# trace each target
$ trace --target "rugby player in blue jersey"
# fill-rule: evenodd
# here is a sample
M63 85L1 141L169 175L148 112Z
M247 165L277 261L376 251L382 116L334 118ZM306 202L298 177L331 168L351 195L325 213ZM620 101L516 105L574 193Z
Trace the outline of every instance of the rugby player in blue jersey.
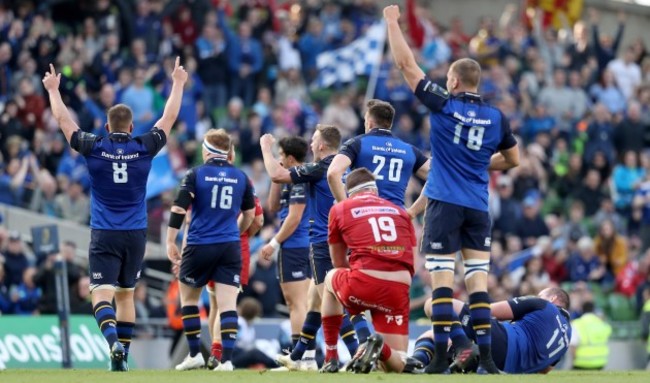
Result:
M430 140L432 152L429 176L423 193L427 200L421 251L426 254L427 268L432 274L432 322L436 352L434 359L426 368L427 373L449 373L449 365L445 354L451 326L453 311L452 300L456 252L461 251L465 273L465 283L469 294L469 307L480 355L479 373L499 373L491 355L490 308L487 286L491 241L491 222L488 211L488 170L506 170L519 165L519 155L517 142L512 133L508 121L501 111L485 103L477 92L481 75L480 65L472 59L460 59L451 64L447 76L446 90L428 79L417 63L400 29L398 6L392 5L384 8L384 17L387 23L389 44L397 67L416 96L430 111Z
M147 221L145 197L147 181L153 158L164 146L178 115L182 100L183 88L188 76L177 56L172 75L173 82L171 92L162 116L150 131L138 137L132 137L133 117L131 109L122 103L109 108L106 128L109 136L101 137L80 130L63 102L59 89L61 74L56 72L52 64L42 80L48 93L52 112L71 148L79 152L86 159L91 179L91 240L89 252L89 263L93 312L102 333L110 346L111 371L127 371L128 350L132 337L135 319L134 292L136 281L139 277L145 251Z

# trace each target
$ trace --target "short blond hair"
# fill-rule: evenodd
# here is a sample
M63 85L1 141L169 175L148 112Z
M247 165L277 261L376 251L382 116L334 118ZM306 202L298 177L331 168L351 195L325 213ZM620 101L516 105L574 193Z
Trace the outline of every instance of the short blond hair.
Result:
M123 104L117 104L109 109L107 115L108 122L109 128L111 132L128 132L133 120L133 114L131 110L127 105Z
M228 152L232 149L231 137L224 129L220 128L221 129L211 129L206 133L204 138L209 144L218 149Z
M451 69L458 77L459 82L464 85L473 88L478 88L481 77L481 69L480 64L476 61L472 59L468 58L464 58L456 61L451 64Z

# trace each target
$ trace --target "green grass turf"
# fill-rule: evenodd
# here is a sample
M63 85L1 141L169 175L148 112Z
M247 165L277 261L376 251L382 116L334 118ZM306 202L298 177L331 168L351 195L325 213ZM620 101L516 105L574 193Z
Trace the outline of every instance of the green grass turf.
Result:
M499 383L520 382L525 379L526 383L544 382L575 383L610 383L614 382L635 383L650 383L650 372L641 371L601 372L567 372L563 371L553 372L548 375L535 375L487 376L465 375L434 376L424 375L405 375L374 373L367 375L357 375L341 373L334 376L314 373L238 371L228 373L202 370L183 372L168 370L141 370L124 373L112 373L104 371L94 370L8 370L0 372L0 382L5 383L107 383L111 382L122 383L201 383L205 382L242 383L303 383L307 381L311 383L382 383L395 382L422 383L441 382L460 383L464 382Z

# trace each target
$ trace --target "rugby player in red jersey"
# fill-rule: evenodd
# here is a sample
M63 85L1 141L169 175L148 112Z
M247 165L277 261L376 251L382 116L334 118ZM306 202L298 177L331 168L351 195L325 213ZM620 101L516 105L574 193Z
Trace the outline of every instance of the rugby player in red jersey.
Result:
M321 372L338 372L339 367L337 345L344 307L352 316L370 310L376 332L353 358L347 369L356 373L369 373L378 358L386 371L407 372L423 367L421 362L407 358L409 314L409 291L413 274L413 249L416 244L416 236L410 217L405 210L390 202L379 197L374 175L365 168L357 168L346 177L346 187L349 198L333 206L329 215L329 231L328 240L334 269L329 272L325 279L326 288L321 307L323 328L326 347L326 357Z

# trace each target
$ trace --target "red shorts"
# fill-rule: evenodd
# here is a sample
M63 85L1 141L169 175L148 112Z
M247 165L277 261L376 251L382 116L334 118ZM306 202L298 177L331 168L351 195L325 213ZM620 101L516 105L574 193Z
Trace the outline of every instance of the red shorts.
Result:
M241 239L241 246L242 268L240 274L240 283L242 288L248 285L249 278L250 260L250 247L247 233L240 237ZM207 283L208 290L214 291L215 282L211 280Z
M377 332L389 334L408 335L409 317L409 293L410 287L405 284L376 278L356 270L342 269L336 271L332 279L332 287L339 300L352 316L368 310L372 313L372 323Z

